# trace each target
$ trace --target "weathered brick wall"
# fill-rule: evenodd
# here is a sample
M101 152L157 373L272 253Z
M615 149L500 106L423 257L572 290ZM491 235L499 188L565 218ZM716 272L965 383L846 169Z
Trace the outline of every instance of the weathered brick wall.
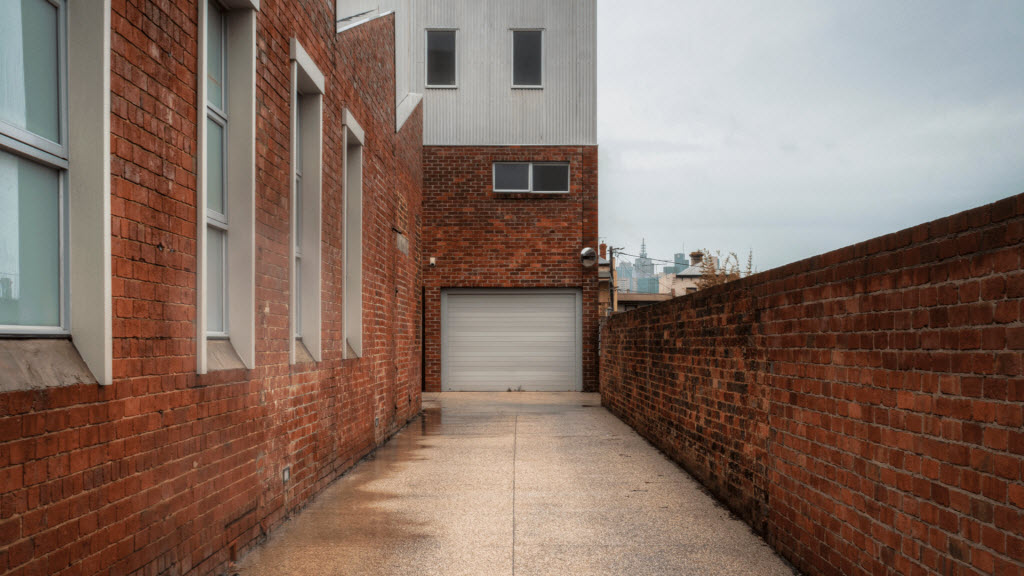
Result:
M428 146L424 148L423 262L425 319L424 361L425 389L432 392L441 390L441 315L440 296L442 288L582 288L583 301L583 386L586 391L597 389L597 347L598 343L597 268L582 268L578 253L585 247L597 248L597 146L440 147ZM492 192L492 164L503 161L569 161L571 182L569 194L513 194ZM436 257L436 267L429 267L429 257Z
M0 574L219 574L233 555L251 546L364 455L400 428L420 407L421 182L422 120L420 110L395 134L393 17L388 16L336 36L330 2L263 0L257 19L257 263L256 280L257 368L196 375L196 138L197 2L126 0L113 2L112 72L114 385L84 385L0 394ZM289 40L296 35L325 75L323 219L323 363L288 365ZM364 358L342 361L342 208L341 116L347 106L366 130L364 162ZM394 227L410 238L408 254L397 249ZM291 468L291 482L282 483L282 468Z
M692 472L799 568L809 574L1024 574L1024 323L1024 199L1022 195L613 318L602 332L601 392L603 404Z

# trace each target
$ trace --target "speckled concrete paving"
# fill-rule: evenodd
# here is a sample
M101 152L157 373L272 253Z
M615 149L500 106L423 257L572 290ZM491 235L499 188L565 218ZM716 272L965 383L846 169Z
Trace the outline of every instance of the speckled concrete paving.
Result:
M423 416L326 490L314 502L241 560L236 570L241 576L332 575L631 575L790 575L794 572L758 536L705 493L692 478L603 408L596 393L426 393Z

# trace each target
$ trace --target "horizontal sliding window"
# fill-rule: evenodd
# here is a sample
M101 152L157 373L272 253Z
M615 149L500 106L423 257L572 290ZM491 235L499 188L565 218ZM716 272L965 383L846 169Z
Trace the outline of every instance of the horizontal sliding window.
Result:
M570 172L568 163L495 163L493 170L493 188L495 192L554 193L569 193Z

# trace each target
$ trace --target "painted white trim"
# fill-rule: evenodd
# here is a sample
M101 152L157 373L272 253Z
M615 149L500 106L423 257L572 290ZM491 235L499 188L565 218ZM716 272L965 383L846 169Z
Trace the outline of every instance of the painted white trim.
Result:
M298 112L304 129L301 133L302 159L302 214L296 215L303 219L301 286L303 302L301 324L303 328L303 344L315 361L322 361L322 326L321 322L322 294L322 210L323 134L323 95L302 95Z
M344 114L345 126L343 133L343 188L344 254L342 266L343 282L343 326L344 358L362 357L363 315L363 257L363 203L364 199L362 174L364 158L362 130L347 109ZM348 353L349 347L353 351L354 357Z
M413 113L424 97L421 93L409 93L398 106L396 110L396 133L400 131L408 119Z
M389 15L395 13L394 9L388 11L367 17L367 18L358 20L351 22L347 22L348 19L339 20L336 33L340 33L345 31L375 20ZM366 13L373 12L373 10L371 10Z
M227 171L234 183L229 183L228 196L231 208L231 233L228 238L228 250L231 260L228 272L231 293L228 312L232 345L247 369L256 367L255 291L256 261L255 239L256 235L256 133L257 19L255 10L235 10L227 13L227 48L229 57L226 77L230 114L227 138L231 143L227 156Z
M289 184L290 188L289 296L289 363L295 363L297 358L295 336L298 326L302 326L302 343L316 362L322 360L321 337L321 298L322 292L321 257L323 142L323 111L324 77L296 38L291 38L291 53L290 174ZM301 223L302 266L300 271L296 271L296 239ZM301 157L302 190L295 187Z
M343 115L343 127L348 129L349 133L356 139L361 146L365 145L365 132L361 126L352 114L350 110L346 108Z
M69 98L69 157L68 190L70 222L70 329L75 346L98 382L103 385L112 385L112 297L110 104L111 0L68 1L68 84L73 98Z
M323 74L312 59L304 49L298 39L293 37L290 42L290 58L298 64L298 70L300 73L298 77L298 88L304 93L316 92L321 94L325 94L325 79Z
M225 160L227 210L230 215L230 230L227 235L226 250L229 263L226 280L230 296L227 301L228 337L232 347L246 368L251 369L256 365L255 340L255 159L256 83L256 9L259 4L240 0L231 4L242 8L225 12L226 31L225 98L229 119L225 136L229 144ZM207 237L207 192L205 169L207 159L206 138L207 98L206 35L207 1L201 0L199 11L199 55L197 117L198 154L197 171L197 368L197 373L204 374L209 370L208 340L217 337L207 333L206 312L209 301L206 287L207 265L206 251Z

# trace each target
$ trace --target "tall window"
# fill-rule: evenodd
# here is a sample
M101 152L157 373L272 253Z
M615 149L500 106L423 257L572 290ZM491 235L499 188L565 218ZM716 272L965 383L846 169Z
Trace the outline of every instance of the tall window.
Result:
M64 0L0 0L0 331L7 333L64 333L67 329L67 172L68 164L66 86L66 55L67 35Z
M226 134L228 121L226 91L226 47L225 12L218 2L209 0L206 24L207 46L206 159L205 173L207 190L207 237L206 248L207 334L212 337L228 337L228 278L227 237L229 229L226 158L227 142Z
M540 88L543 84L543 34L541 30L513 30L513 86L524 88Z
M325 79L315 63L294 37L291 41L292 119L292 234L291 257L292 261L291 328L294 337L289 350L291 362L321 361L321 221L322 217L321 206L323 139L323 96L325 88Z
M345 222L343 303L344 307L344 336L347 346L345 358L362 356L362 325L363 297L362 293L363 237L363 182L362 178L363 148L365 133L354 117L347 110L344 119L344 132L345 152L343 169L344 173Z
M303 188L302 184L303 162L303 116L301 112L296 114L295 131L296 148L295 177L295 189L293 207L293 211L295 223L294 244L295 300L295 338L302 338L303 295L302 284L303 213ZM300 92L296 97L300 111L304 102L304 97Z
M456 30L427 30L427 58L426 85L430 87L456 87Z

